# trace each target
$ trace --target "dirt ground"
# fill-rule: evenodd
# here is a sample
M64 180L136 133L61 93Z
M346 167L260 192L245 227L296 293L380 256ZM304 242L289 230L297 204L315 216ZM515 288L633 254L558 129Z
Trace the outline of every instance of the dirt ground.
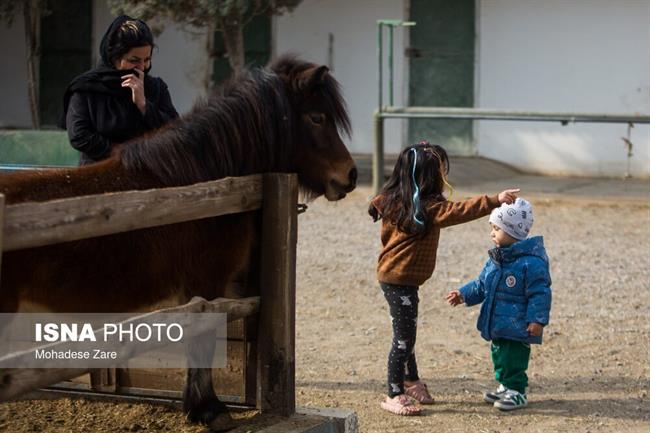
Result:
M385 388L385 364L391 338L389 314L376 280L375 267L379 244L379 224L372 224L366 210L370 189L362 186L340 203L328 203L321 199L311 203L307 212L299 216L297 287L296 361L297 405L353 409L358 415L361 432L611 432L650 432L650 205L650 201L625 202L546 199L542 196L527 196L535 206L536 220L532 234L543 234L550 259L553 282L553 303L550 324L545 331L544 345L534 347L530 367L529 408L505 414L482 402L481 392L495 386L489 356L489 343L482 340L475 326L479 308L448 307L443 300L446 292L475 277L485 262L490 245L486 218L442 231L437 268L432 278L422 286L416 353L421 377L428 383L437 404L427 407L422 416L406 418L388 414L378 407ZM132 431L197 432L203 429L186 423L182 414L172 409L139 404L119 404L63 400L0 404L0 432L125 432Z

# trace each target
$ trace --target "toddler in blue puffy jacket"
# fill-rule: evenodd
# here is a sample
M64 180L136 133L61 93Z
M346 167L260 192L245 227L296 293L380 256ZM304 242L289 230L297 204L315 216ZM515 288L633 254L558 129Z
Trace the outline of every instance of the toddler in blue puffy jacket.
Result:
M504 204L492 211L489 220L491 227L491 237L497 248L489 250L489 259L478 278L457 290L449 292L446 300L453 306L464 303L468 306L482 303L477 325L482 337L491 342L491 353L496 379L501 384L496 390L484 393L484 400L500 410L518 409L527 406L526 388L528 384L527 369L530 356L530 343L541 344L544 325L548 325L551 302L551 282L548 259L541 236L527 238L533 223L532 206L525 200L518 197L513 204Z

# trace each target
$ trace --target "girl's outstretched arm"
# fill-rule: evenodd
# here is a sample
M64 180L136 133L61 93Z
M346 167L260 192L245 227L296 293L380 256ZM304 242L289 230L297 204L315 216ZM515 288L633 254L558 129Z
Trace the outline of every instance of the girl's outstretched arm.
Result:
M498 207L503 203L511 203L515 201L516 195L521 189L507 189L494 196L480 196L457 202L445 201L435 202L428 207L427 211L430 214L433 224L439 227L445 227L460 224L474 220L490 214L493 209Z

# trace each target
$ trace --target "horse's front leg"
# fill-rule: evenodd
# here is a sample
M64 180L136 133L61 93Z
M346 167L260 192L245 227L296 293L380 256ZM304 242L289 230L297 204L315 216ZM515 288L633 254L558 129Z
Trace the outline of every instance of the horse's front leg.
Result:
M201 423L211 425L217 418L221 418L219 424L232 422L224 403L219 400L214 391L211 368L188 368L183 398L184 410L191 422ZM197 365L212 365L216 341L214 333L207 333L192 338L187 348L188 366Z

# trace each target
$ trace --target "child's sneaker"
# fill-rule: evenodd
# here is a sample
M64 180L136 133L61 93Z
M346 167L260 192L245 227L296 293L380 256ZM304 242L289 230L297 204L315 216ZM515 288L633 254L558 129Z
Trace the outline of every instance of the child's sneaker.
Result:
M517 391L508 389L504 395L500 399L494 403L494 407L504 411L508 411L522 408L527 406L527 399L526 394L523 394Z
M484 393L484 401L487 403L493 404L494 403L502 398L508 390L504 385L500 384L498 388L494 391L488 391Z

